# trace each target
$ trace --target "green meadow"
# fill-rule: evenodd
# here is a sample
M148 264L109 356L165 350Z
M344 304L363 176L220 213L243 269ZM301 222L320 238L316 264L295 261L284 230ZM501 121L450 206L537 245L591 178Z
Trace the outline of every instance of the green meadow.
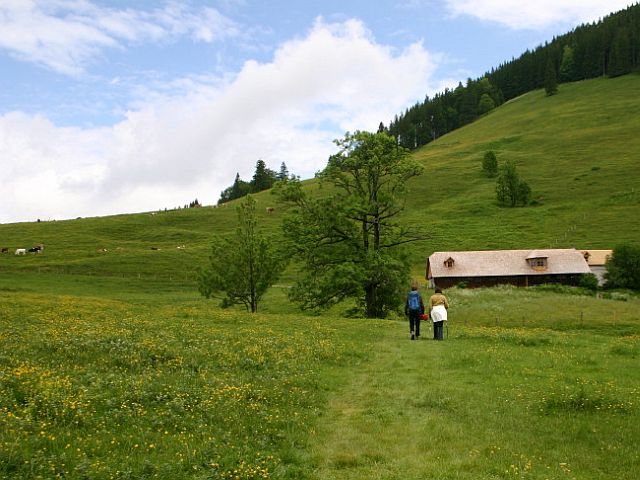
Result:
M300 313L285 297L299 267L292 266L268 293L255 316L238 308L225 310L196 293L196 270L206 262L212 235L232 231L237 220L233 203L224 207L151 212L129 215L0 225L0 245L13 251L0 256L0 478L15 479L409 479L635 479L640 468L640 298L628 291L596 296L567 287L450 289L451 311L445 342L431 342L429 325L424 322L422 340L410 342L407 322L400 316L383 320L344 318L345 306L317 316ZM506 248L612 248L621 243L638 244L640 153L637 116L640 106L640 74L561 85L558 96L547 97L539 90L513 100L471 124L413 153L426 170L411 186L402 220L422 228L429 238L412 246L412 276L423 279L426 257L435 250ZM504 210L495 204L494 181L481 176L481 156L491 148L501 161L511 158L533 190L534 206ZM286 209L267 192L256 195L261 227L276 238ZM13 249L45 243L44 253L15 257Z
M420 341L410 341L405 320L355 320L333 315L313 317L296 314L255 314L220 309L191 292L154 292L115 278L95 287L88 279L82 293L64 277L47 292L12 289L10 276L0 277L0 478L136 479L140 478L231 479L289 478L294 479L351 479L635 478L640 465L640 373L637 367L640 354L640 300L629 295L618 300L566 295L538 289L450 290L451 318L444 343L427 340L431 333L425 322Z

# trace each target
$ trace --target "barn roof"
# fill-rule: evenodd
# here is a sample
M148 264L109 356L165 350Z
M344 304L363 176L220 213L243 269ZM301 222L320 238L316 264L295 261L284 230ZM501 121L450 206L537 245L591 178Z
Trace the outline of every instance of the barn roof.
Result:
M591 266L604 266L608 258L612 255L613 251L611 250L581 250L581 253L586 257L587 263Z
M546 249L542 250L502 250L480 251L444 252L434 252L428 259L427 278L460 277L497 277L506 276L564 274L577 274L590 273L590 269L581 252L574 249ZM527 259L546 258L546 269L532 268ZM452 265L450 261L445 265L447 259L454 260Z

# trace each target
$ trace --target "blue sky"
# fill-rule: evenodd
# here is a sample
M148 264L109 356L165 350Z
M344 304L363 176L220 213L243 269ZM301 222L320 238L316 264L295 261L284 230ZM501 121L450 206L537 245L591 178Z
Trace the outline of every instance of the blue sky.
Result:
M4 197L0 205L0 222L48 220L155 210L187 204L197 197L204 204L215 204L222 189L231 184L237 172L248 181L259 158L276 171L284 160L290 171L307 179L324 166L334 147L332 140L356 129L371 130L424 97L483 74L487 70L585 22L592 21L634 3L624 0L541 0L533 2L511 0L291 1L213 0L186 1L54 0L0 0L0 183Z

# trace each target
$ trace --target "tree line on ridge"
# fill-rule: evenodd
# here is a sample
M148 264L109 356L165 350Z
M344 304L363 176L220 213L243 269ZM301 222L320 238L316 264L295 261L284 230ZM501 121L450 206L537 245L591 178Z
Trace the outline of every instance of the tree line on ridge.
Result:
M431 98L427 97L394 118L387 129L381 123L380 130L386 130L397 139L399 145L411 149L422 146L451 131L470 123L506 101L533 90L545 87L549 95L553 93L553 83L569 82L605 76L616 77L637 70L640 65L640 4L636 4L596 22L582 25L569 32L524 53L519 57L506 62L488 72L479 79L473 80L469 78L464 86L461 81L455 89L447 89Z

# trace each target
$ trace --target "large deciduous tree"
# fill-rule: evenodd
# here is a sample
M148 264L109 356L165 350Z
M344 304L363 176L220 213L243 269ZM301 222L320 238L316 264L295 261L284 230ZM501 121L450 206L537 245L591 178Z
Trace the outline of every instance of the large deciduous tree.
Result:
M406 149L398 146L396 140L386 133L356 132L336 141L339 152L330 157L326 168L317 175L322 189L311 194L301 188L301 183L294 180L275 185L281 197L295 204L294 213L285 220L284 229L293 249L304 265L299 281L291 290L291 298L300 302L303 309L318 309L327 308L347 298L356 299L359 308L367 318L381 318L398 306L409 274L408 260L402 245L423 238L418 232L399 223L399 215L403 211L408 180L422 173L422 167L411 160Z
M239 224L234 234L214 238L208 267L200 271L198 281L200 293L208 298L222 296L221 306L226 307L236 304L243 304L250 312L257 312L259 302L266 291L276 280L286 265L284 257L265 236L258 232L256 216L256 201L248 194L238 208Z
M636 290L640 290L640 247L631 245L623 245L614 249L612 254L606 264L606 269L605 278L607 287L616 288L627 288Z

